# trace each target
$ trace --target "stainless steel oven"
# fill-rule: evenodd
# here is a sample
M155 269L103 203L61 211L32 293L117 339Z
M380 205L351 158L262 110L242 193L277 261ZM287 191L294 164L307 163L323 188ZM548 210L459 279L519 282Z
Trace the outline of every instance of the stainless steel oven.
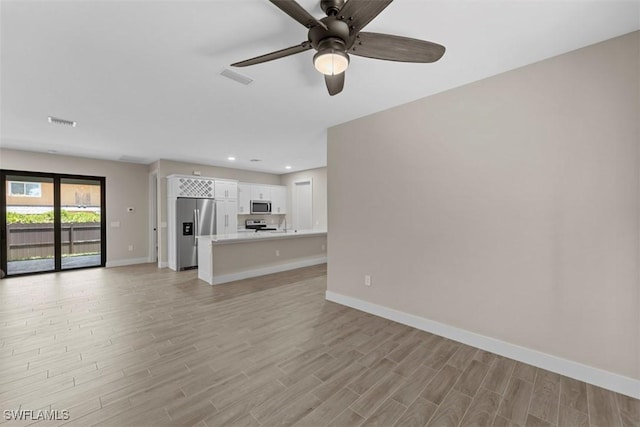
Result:
M271 214L272 205L271 201L257 200L250 200L250 214Z

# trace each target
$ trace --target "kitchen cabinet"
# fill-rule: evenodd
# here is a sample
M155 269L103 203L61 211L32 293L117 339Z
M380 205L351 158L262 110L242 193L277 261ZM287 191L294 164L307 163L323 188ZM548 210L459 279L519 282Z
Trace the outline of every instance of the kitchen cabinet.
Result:
M262 200L271 201L271 186L263 185L251 185L251 200Z
M248 184L238 184L238 214L250 214L250 207L251 193L252 185Z
M233 199L216 199L216 234L227 234L236 233L238 221L237 220L237 201Z
M230 181L216 180L214 184L215 193L215 197L217 200L224 199L231 199L236 200L238 196L238 183L234 181Z
M275 186L271 188L272 213L273 214L286 214L287 192L287 186Z

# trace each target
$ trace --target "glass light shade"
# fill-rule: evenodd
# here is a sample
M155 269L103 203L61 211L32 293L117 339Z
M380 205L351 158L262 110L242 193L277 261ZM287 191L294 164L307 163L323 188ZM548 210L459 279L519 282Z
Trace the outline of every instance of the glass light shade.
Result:
M314 67L321 73L327 75L336 75L345 71L349 64L349 58L347 54L343 52L331 49L320 51L314 56Z

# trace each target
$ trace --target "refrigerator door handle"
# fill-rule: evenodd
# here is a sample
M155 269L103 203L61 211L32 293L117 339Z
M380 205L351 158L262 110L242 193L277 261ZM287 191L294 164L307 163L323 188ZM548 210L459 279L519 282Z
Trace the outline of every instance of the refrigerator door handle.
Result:
M194 237L194 246L197 246L197 238L199 234L199 209L195 209L194 211L195 225L195 232L193 233Z

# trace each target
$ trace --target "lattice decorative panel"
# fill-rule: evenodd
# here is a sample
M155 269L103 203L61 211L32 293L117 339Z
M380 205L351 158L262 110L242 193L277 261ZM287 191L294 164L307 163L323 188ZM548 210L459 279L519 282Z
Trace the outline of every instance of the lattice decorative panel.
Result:
M186 178L178 178L177 195L179 197L189 197L212 198L214 197L214 181L206 179Z

